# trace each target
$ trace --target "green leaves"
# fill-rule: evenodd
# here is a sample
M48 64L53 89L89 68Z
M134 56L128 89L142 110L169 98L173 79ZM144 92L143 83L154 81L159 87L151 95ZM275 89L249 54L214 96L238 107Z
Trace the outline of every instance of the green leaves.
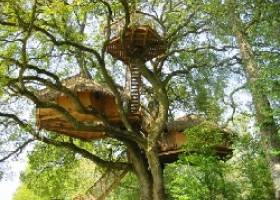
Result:
M38 196L30 189L25 185L22 184L17 190L13 197L13 200L47 200L47 198Z
M0 61L0 96L2 96L4 87L5 87L8 81L8 78L6 77L7 65L3 62Z
M72 199L80 194L84 194L89 187L94 183L95 178L98 174L96 172L95 165L89 161L80 158L73 153L61 148L38 143L32 153L29 155L29 159L28 166L24 173L21 175L22 184L16 194L16 198L23 194L21 193L33 194L30 196L30 200L37 200L38 197L41 200L55 198Z
M217 145L226 145L232 142L233 137L232 139L228 134L230 133L226 133L222 130L216 126L208 122L205 122L184 131L187 137L187 141L188 141L184 147L187 153L188 152L195 152L199 154L200 153L207 155L212 155L216 152L215 151L214 147Z
M226 164L222 162L217 160L215 157L196 154L193 154L188 156L182 156L180 161L175 164L168 165L165 171L167 185L169 194L171 199L179 199L186 200L199 199L203 200L218 199L227 199L229 200L238 199L238 193L240 193L238 186L233 180L227 179L225 174L228 169Z
M266 94L274 111L261 110L265 115L273 119L279 120L279 63L279 4L272 2L247 0L243 1L232 1L235 5L228 7L226 1L162 0L137 1L137 9L146 13L132 20L132 26L147 24L151 24L166 41L168 49L166 55L147 63L148 72L159 83L169 75L173 76L168 83L169 119L180 113L194 113L203 115L206 119L219 125L223 120L223 114L227 115L230 107L241 114L248 106L225 102L228 98L226 89L231 90L246 81L242 68L238 49L236 49L236 41L232 34L232 13L240 18L241 33L246 33L246 38L252 46L252 52L260 70L254 86L261 95ZM105 1L76 0L66 1L59 0L45 1L12 0L0 2L0 95L11 78L18 78L20 69L27 67L11 61L13 59L33 65L39 70L29 69L23 70L24 83L27 89L33 92L45 87L36 77L43 78L54 83L54 79L41 69L63 78L77 74L80 66L89 69L95 78L104 81L104 76L97 61L107 70L121 87L116 88L122 93L125 72L123 64L112 62L105 55L102 61L103 42L108 39L104 34L109 28L108 23L112 23L111 38L122 28L125 17L123 7L119 0ZM240 152L235 156L235 160L224 163L217 160L213 154L213 146L231 144L231 138L211 123L203 123L186 131L188 142L184 148L187 152L197 152L188 156L183 155L178 163L168 166L166 170L167 181L166 185L170 193L170 198L183 200L190 199L270 199L271 185L263 154L252 145L258 138L244 137L235 148ZM29 156L28 168L22 177L23 185L19 190L17 196L46 199L57 198L71 199L80 193L84 194L98 174L94 165L71 152L45 145L39 144ZM119 141L111 139L85 143L81 141L71 140L77 145L92 152L106 160L119 161L126 161L126 146ZM115 199L139 198L139 185L135 176L129 175L110 198ZM143 94L141 98L143 110L147 109L150 100L151 111L156 111L158 104L153 85L146 80L142 80ZM11 132L9 141L17 141L21 133L30 132L35 123L20 132L7 128ZM15 88L22 86L16 83L14 90L6 94L13 97L21 95ZM241 123L252 124L252 117L245 121L242 117ZM242 182L246 187L246 192L242 192ZM52 139L52 134L41 133ZM232 62L224 62L233 56ZM127 1L128 5L132 7L132 1ZM261 194L261 190L266 191L267 195ZM272 121L262 120L266 124ZM148 135L149 130L142 130ZM12 104L13 109L5 108L16 112ZM66 138L59 136L58 140ZM240 133L247 132L240 129ZM141 139L146 140L146 135ZM151 113L156 116L157 112Z
M169 199L175 199L190 200L194 199L209 200L242 200L246 199L268 200L273 199L272 181L271 180L269 170L259 141L257 141L248 134L244 134L244 136L237 139L235 147L235 156L229 161L225 162L217 160L215 156L204 154L195 154L181 155L180 160L176 163L170 164L165 167L165 179ZM209 127L206 127L204 131L209 131Z

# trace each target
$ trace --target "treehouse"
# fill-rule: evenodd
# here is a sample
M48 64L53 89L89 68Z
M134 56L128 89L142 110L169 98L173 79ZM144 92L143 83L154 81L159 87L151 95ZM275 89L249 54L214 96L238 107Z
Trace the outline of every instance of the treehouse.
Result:
M159 154L161 162L162 163L171 163L177 160L178 160L179 153L180 154L184 152L184 150L182 150L182 146L187 144L188 140L187 133L186 135L183 131L181 132L173 132L169 133L165 136L163 136L159 142ZM232 155L233 151L234 150L230 148L232 144L231 143L231 142L226 140L220 144L216 144L212 146L213 153L221 160L225 160L229 159ZM190 154L195 153L199 153L199 151L193 150L189 152L185 152L185 153Z
M160 158L162 163L170 163L175 161L178 159L178 155L183 152L187 154L198 153L208 153L215 154L219 159L226 160L232 156L233 150L231 147L234 136L232 132L226 129L223 129L215 125L208 122L203 118L197 115L188 115L174 120L176 125L176 126L171 129L172 123L169 123L169 127L167 127L167 132L163 134L159 141L159 150ZM182 146L189 146L189 148L184 148L187 150L183 150ZM191 130L195 127L195 131Z
M130 86L130 99L131 97L130 109L132 114L137 115L139 114L140 102L140 94L141 76L139 66L135 65L135 60L140 60L143 62L150 60L162 54L166 51L166 44L159 34L149 26L145 25L133 27L133 26L127 28L124 33L112 38L105 50L112 55L115 59L123 61L127 65L128 65L131 73Z
M101 113L106 116L109 121L113 124L121 124L121 121L114 98L114 96L110 90L90 79L84 78L80 76L75 76L70 78L69 78L62 81L62 84L76 95L84 106L89 109L94 108L97 112ZM38 107L36 110L36 122L38 128L63 134L73 137L88 140L100 139L105 137L105 132L97 132L76 130L72 124L68 122L64 115L53 108L42 108ZM72 99L68 96L63 93L53 89L47 88L40 91L38 95L39 99L44 102L53 102L67 110L77 121L85 123L91 123L93 122L102 124L100 118L90 114L83 114L79 112ZM137 116L128 116L131 122L137 121Z
M146 26L129 27L124 34L124 36L120 35L112 38L106 49L108 53L109 53L116 59L120 60L129 65L130 65L134 58L140 59L144 61L150 60L162 54L166 51L166 44L159 34L149 26L145 25Z

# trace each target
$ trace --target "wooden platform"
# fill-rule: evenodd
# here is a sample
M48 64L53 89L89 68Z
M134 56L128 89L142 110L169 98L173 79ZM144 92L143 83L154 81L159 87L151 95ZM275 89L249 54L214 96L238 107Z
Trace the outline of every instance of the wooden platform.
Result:
M136 27L129 27L126 32L124 38L123 42L120 35L112 38L110 42L106 48L106 51L112 55L115 58L122 61L127 64L129 64L131 59L136 58L140 58L145 61L147 61L158 56L162 54L166 51L166 44L157 32L148 26L140 26Z
M185 152L181 148L183 145L187 143L187 135L182 132L172 132L162 137L159 142L159 154L161 162L162 163L170 163L174 162L179 159L178 158L179 154L184 153L189 154L196 153L200 153L195 151ZM228 146L224 144L218 144L220 145L215 145L213 146L213 150L217 157L222 160L226 160L230 158L232 155L233 150Z

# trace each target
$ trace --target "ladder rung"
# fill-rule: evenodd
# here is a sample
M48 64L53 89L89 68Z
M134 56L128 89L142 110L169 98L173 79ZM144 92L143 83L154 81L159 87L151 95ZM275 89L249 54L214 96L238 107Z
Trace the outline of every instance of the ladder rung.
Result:
M137 113L139 111L140 105L140 89L141 79L141 75L140 70L138 66L132 65L131 68L131 75L130 92L131 101L130 108L132 113Z

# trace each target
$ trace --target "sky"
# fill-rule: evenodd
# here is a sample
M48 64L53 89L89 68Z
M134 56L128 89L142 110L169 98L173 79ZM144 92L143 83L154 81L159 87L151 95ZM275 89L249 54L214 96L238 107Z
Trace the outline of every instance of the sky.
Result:
M12 200L13 196L13 195L15 192L20 183L19 176L20 176L20 172L23 171L26 165L26 155L22 155L21 157L15 160L10 160L5 167L9 170L8 173L6 173L5 172L4 177L0 182L0 200Z

